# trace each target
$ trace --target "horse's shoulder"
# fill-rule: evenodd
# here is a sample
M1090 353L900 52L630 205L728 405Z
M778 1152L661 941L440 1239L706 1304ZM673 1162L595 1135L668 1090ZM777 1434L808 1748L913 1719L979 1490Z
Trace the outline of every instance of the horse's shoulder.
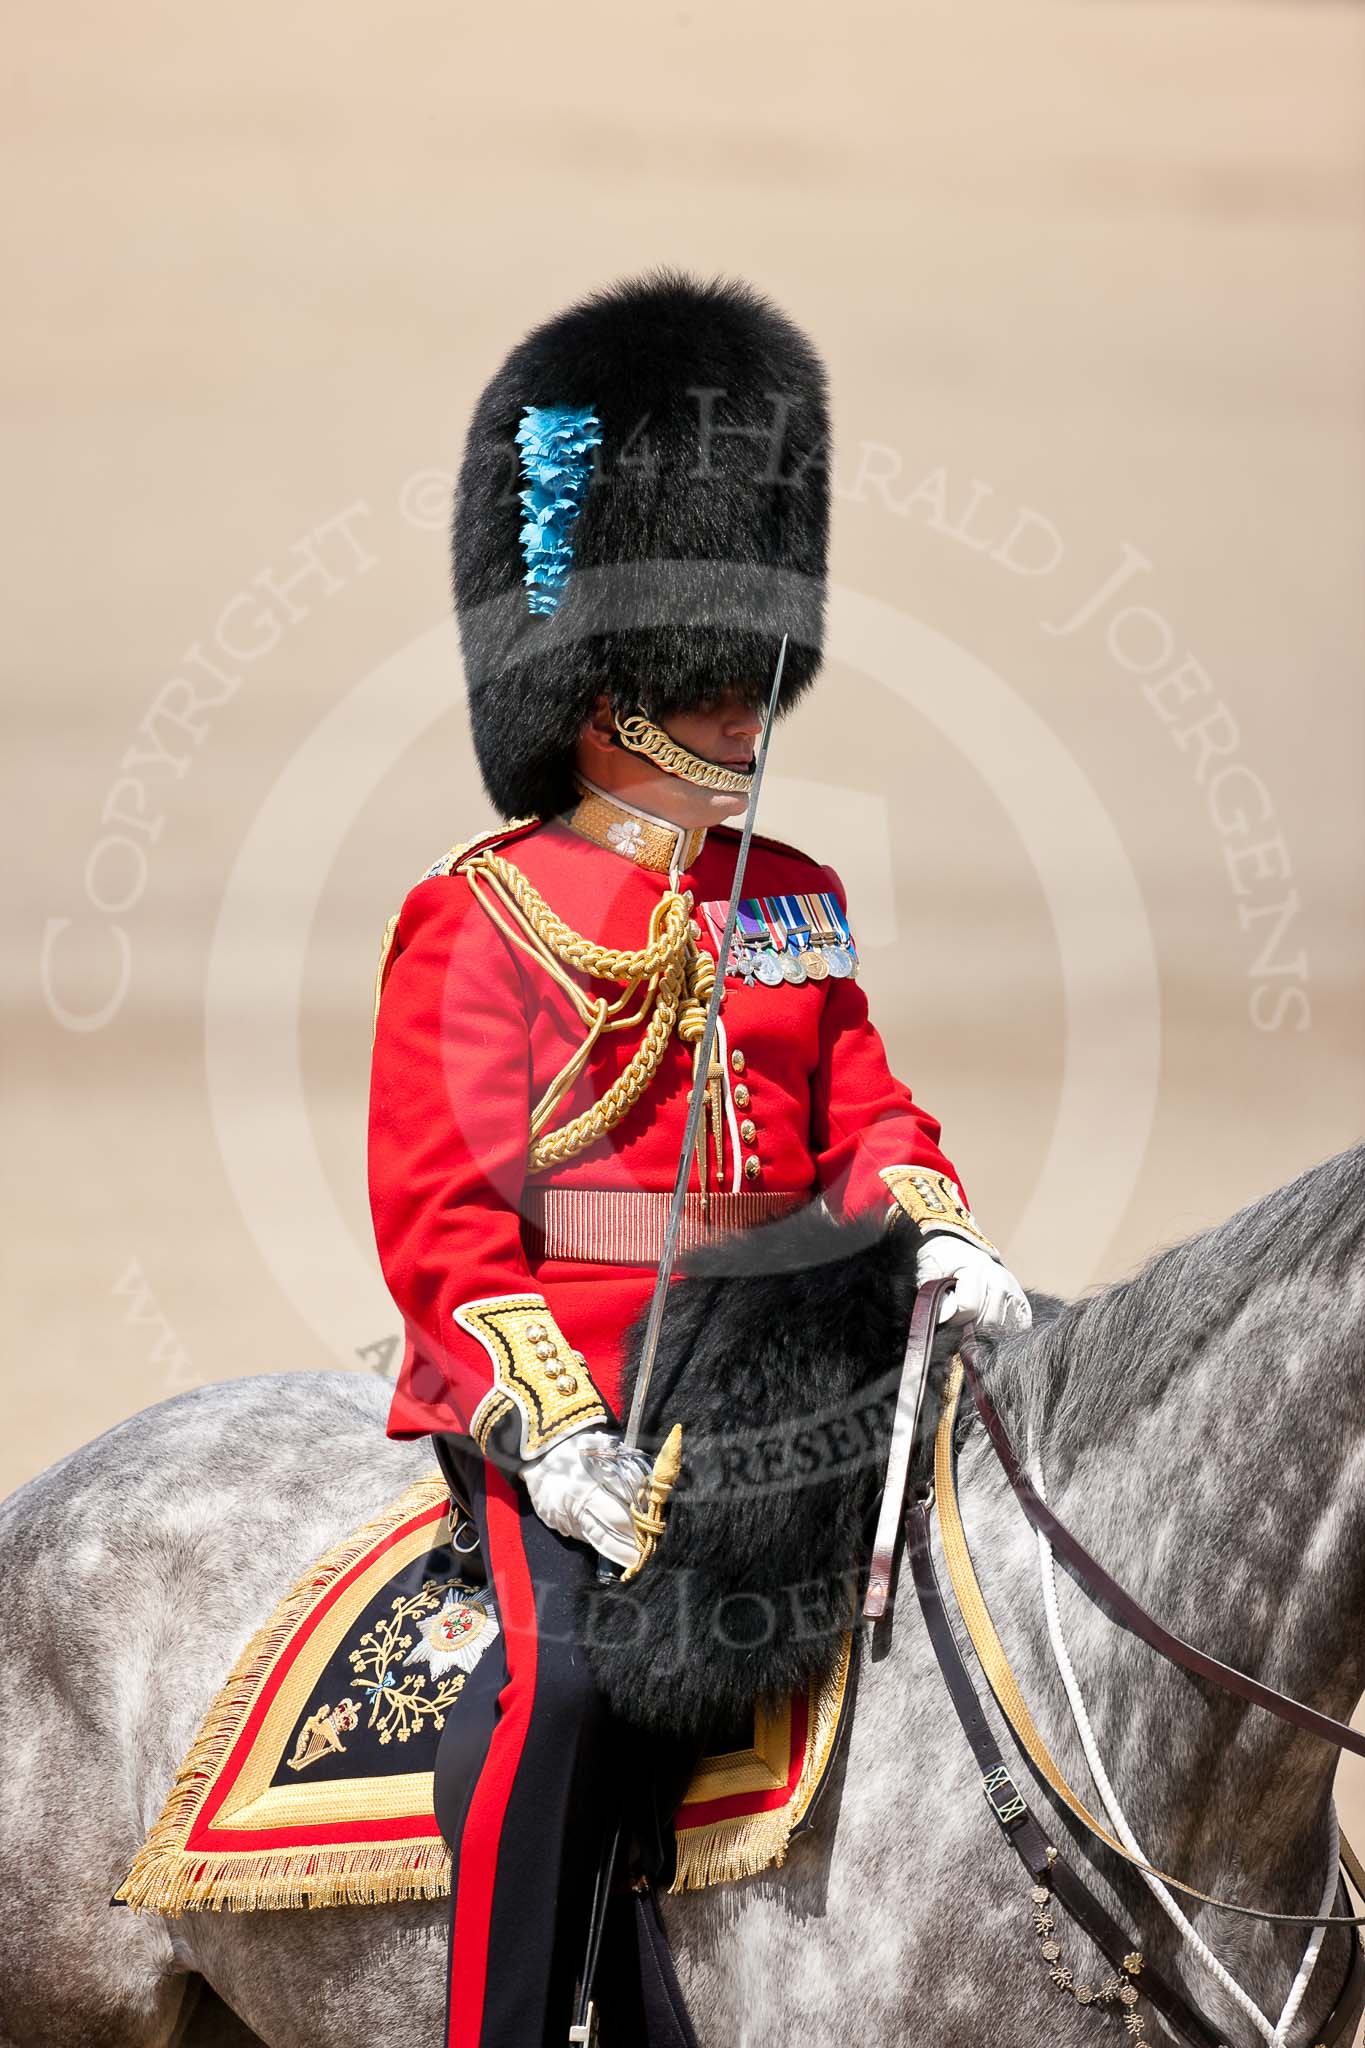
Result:
M278 1469L356 1470L358 1485L369 1490L391 1483L393 1494L434 1466L428 1445L392 1443L384 1434L390 1389L376 1374L339 1371L277 1373L220 1381L189 1389L125 1418L34 1476L0 1507L0 1517L23 1525L50 1511L60 1514L117 1494L122 1512L151 1526L177 1495L209 1497L217 1487L267 1478Z

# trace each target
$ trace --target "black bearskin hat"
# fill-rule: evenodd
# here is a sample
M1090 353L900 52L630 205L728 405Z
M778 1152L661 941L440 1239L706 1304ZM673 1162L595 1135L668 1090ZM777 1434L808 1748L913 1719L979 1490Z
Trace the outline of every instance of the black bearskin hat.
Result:
M700 281L662 270L593 294L524 338L484 390L471 426L457 490L453 537L453 578L476 750L486 788L502 815L553 814L571 803L573 746L599 694L608 694L623 716L639 709L657 723L735 690L764 702L782 637L789 635L780 708L787 709L814 678L821 659L828 519L828 415L823 365L808 340L774 305L742 281Z

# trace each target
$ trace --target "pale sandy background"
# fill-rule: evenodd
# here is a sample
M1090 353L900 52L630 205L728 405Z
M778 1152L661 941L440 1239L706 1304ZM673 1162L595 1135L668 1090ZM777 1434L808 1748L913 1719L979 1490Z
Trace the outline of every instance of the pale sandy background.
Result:
M383 921L419 870L489 817L469 763L443 535L448 480L477 389L522 328L585 288L661 259L753 277L816 334L831 363L839 454L834 567L842 638L822 689L781 737L768 822L843 867L860 913L869 982L898 1065L939 1115L979 1212L1032 1282L1074 1289L1127 1271L1156 1245L1220 1216L1360 1136L1365 727L1360 561L1365 533L1364 12L1329 0L992 5L477 8L240 5L211 11L129 2L32 10L10 34L7 319L0 344L11 504L5 550L12 782L3 822L14 912L3 957L9 1025L6 1401L0 1484L12 1486L105 1425L180 1386L258 1370L384 1363L395 1322L372 1263L362 1174L372 960ZM1215 818L1192 721L1244 769ZM1190 661L1208 678L1188 707L1142 690ZM1060 632L1120 564L1143 561L1092 621Z

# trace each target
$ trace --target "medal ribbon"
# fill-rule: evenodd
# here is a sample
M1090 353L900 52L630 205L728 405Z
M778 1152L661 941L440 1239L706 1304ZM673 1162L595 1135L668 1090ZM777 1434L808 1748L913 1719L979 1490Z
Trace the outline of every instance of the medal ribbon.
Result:
M801 897L794 895L786 895L771 899L772 907L784 930L787 944L792 952L799 954L808 950L811 942L810 927L801 908Z
M823 893L820 898L821 904L831 920L841 942L848 952L851 961L856 965L857 961L857 952L846 917L837 897L831 893Z

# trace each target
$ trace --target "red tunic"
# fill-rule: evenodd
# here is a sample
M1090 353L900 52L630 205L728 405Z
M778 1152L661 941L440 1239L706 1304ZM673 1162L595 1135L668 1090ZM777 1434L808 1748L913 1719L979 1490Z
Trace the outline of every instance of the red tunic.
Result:
M531 1109L583 1040L584 1028L568 996L492 920L458 871L418 882L401 910L379 1009L373 1059L369 1138L370 1199L381 1266L406 1328L407 1348L387 1427L396 1438L438 1431L468 1432L474 1411L494 1383L490 1351L454 1319L461 1305L504 1296L540 1294L568 1344L583 1354L596 1388L617 1406L627 1331L650 1299L652 1268L540 1257L525 1244L521 1219ZM844 1216L889 1207L880 1169L898 1164L931 1167L962 1186L939 1146L940 1124L891 1073L863 991L854 978L751 986L729 977L721 1011L727 1130L722 1188L815 1194ZM639 949L670 878L583 838L558 821L503 835L496 843L573 931L614 948ZM611 1133L539 1179L579 1189L673 1190L691 1082L691 1054L674 1034L654 1082ZM835 874L791 849L755 838L744 883L745 898L843 890ZM715 954L715 939L700 905L729 898L739 835L715 829L675 886L694 895L704 948ZM639 1029L605 1036L552 1120L556 1126L599 1099L640 1043ZM620 987L579 978L582 988L614 997Z

